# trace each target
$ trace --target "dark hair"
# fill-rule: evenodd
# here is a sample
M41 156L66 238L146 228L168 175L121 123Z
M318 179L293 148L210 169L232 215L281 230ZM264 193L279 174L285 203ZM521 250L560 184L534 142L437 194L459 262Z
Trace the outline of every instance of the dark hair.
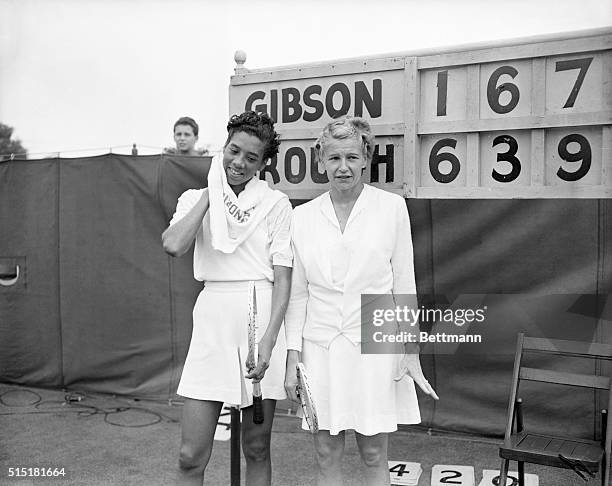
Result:
M343 117L333 120L326 125L315 143L315 153L318 161L323 160L325 145L332 139L340 139L355 138L360 141L366 161L370 162L372 158L374 146L374 140L369 123L364 119L359 117L343 116Z
M230 119L227 125L228 136L225 145L227 145L235 133L243 132L256 137L264 143L264 147L263 160L265 161L271 158L277 154L280 143L279 136L274 129L274 122L268 114L259 112L247 111L239 115L233 115Z
M199 129L198 125L195 121L195 120L190 117L185 116L180 118L175 122L173 129L173 133L175 131L177 126L180 125L187 125L192 127L194 135L198 137Z

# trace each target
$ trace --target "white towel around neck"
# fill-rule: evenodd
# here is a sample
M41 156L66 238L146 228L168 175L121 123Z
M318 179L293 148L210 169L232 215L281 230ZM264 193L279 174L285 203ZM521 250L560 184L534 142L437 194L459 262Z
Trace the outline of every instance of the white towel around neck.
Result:
M248 182L242 192L237 197L228 183L225 171L223 167L223 154L213 157L208 175L209 205L212 244L213 248L224 253L232 253L242 242L246 240L275 204L286 195L279 191L271 189L265 181L259 179L255 176Z

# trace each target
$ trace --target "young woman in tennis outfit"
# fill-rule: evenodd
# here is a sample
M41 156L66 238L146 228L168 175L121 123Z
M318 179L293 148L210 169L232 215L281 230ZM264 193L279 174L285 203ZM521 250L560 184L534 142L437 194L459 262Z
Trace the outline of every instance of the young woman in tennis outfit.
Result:
M162 237L164 248L171 255L178 256L186 252L195 239L194 262L194 278L205 282L193 310L193 334L177 393L184 398L178 484L202 484L205 469L211 454L215 429L223 403L241 405L243 414L243 449L247 464L246 477L247 485L267 485L271 484L270 436L276 400L286 398L284 387L286 352L284 335L279 333L289 296L292 255L290 244L291 205L286 195L271 189L255 175L278 150L279 141L271 119L265 114L246 112L239 116L233 116L228 123L228 137L221 156L212 160L207 189L188 190L179 198L175 214ZM257 299L259 356L257 367L249 374L246 368L249 307L248 296L249 283L254 281ZM252 380L261 381L265 422L259 426L253 423Z
M397 423L412 424L421 422L414 382L426 393L437 399L436 394L422 374L417 349L407 349L406 355L396 354L361 355L360 351L361 331L361 294L416 294L411 233L408 213L403 197L361 183L361 173L373 156L373 140L368 123L360 118L344 118L332 122L325 127L315 147L330 182L330 191L294 210L292 226L294 265L290 303L285 319L288 351L286 389L291 398L295 399L296 374L295 367L300 358L305 366L316 407L319 431L314 437L319 472L318 485L342 485L341 464L346 430L354 430L360 455L365 466L365 482L369 485L389 485L387 458L387 433L397 430Z

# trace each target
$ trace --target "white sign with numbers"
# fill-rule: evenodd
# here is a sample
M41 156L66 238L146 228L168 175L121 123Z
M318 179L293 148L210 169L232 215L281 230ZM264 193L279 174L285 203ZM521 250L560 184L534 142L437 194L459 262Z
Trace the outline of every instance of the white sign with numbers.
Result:
M388 461L390 476L390 484L393 486L416 486L422 473L422 468L420 463L399 461Z
M261 173L261 177L296 200L311 198L327 190L329 182L314 157L313 144L326 122L343 115L363 116L371 122L376 139L374 159L364 176L366 182L412 198L612 198L612 28L554 35L487 45L469 46L423 55L416 53L334 61L298 66L251 70L238 66L230 84L230 114L249 110L266 111L276 122L281 138L280 152Z
M451 485L460 486L475 486L475 476L474 467L470 466L456 465L434 465L431 474L431 486L447 486Z
M495 470L483 470L483 477L478 486L499 486L499 476L500 472ZM508 473L507 481L505 486L519 486L518 476L518 472L512 471ZM539 479L537 475L533 474L525 474L525 486L539 486Z

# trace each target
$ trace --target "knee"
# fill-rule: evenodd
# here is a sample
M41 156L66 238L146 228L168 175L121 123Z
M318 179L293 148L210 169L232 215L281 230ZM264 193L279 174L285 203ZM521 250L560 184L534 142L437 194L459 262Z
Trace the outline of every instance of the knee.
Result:
M185 472L196 471L200 469L203 470L210 456L210 451L205 451L198 453L194 448L182 445L180 450L179 457L179 469Z
M340 462L342 458L343 454L343 447L335 446L331 444L325 443L319 443L316 447L316 452L317 462L320 467L324 469L332 467Z
M270 442L264 438L258 438L245 441L243 444L243 452L247 461L252 462L264 462L270 460Z
M366 466L371 467L375 467L379 466L383 463L387 464L386 463L386 454L383 447L375 446L368 446L360 449L360 454L363 462Z

